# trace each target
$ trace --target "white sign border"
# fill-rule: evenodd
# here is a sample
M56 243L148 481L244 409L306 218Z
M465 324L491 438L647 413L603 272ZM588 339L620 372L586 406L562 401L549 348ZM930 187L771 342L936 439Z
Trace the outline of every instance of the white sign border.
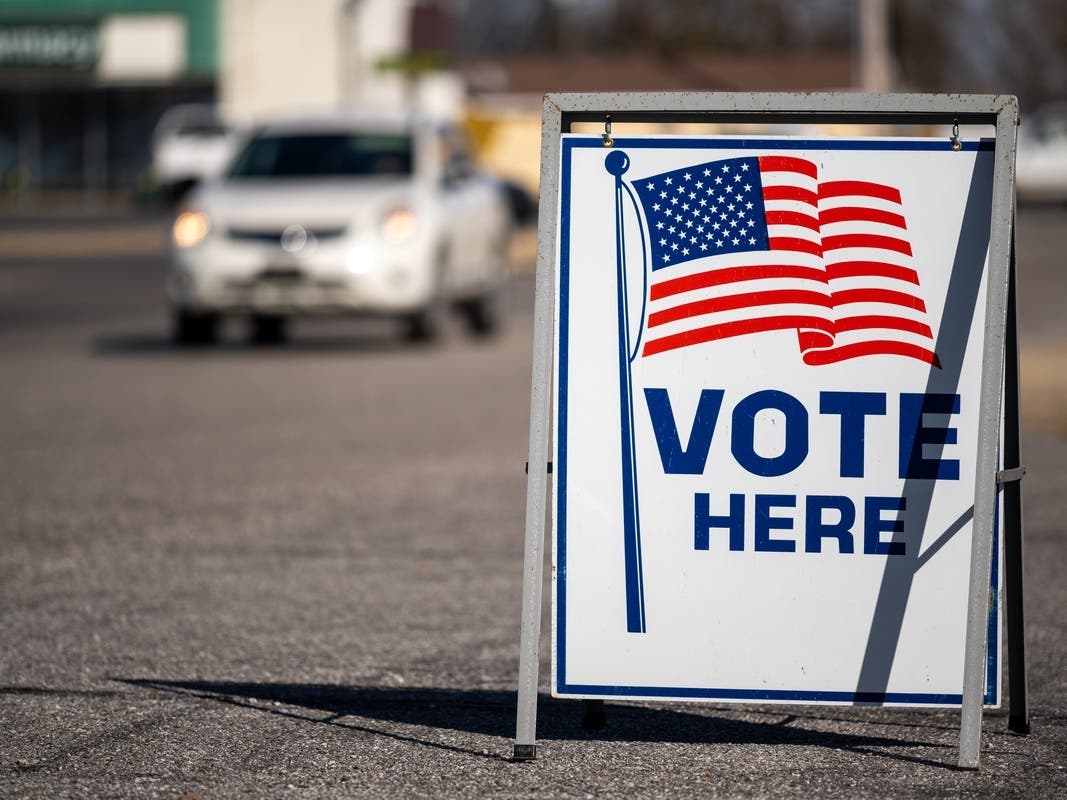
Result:
M571 134L562 138L559 172L559 248L555 303L555 438L553 518L555 533L553 552L552 693L555 697L578 699L613 699L835 705L862 705L908 707L961 707L962 693L939 693L859 692L855 690L805 690L722 687L642 686L594 684L573 684L566 682L567 495L567 397L569 392L567 349L570 325L569 280L570 263L569 234L571 219L571 155L575 149L605 149L600 136ZM613 148L635 150L647 148L736 150L740 155L757 149L801 151L840 150L940 152L954 149L948 139L871 137L823 138L746 136L742 138L710 134L705 136L615 137ZM996 525L990 579L991 602L988 615L986 671L983 704L993 707L999 706L1001 685L1000 638L1000 524ZM992 151L995 143L990 139L960 141L962 151Z

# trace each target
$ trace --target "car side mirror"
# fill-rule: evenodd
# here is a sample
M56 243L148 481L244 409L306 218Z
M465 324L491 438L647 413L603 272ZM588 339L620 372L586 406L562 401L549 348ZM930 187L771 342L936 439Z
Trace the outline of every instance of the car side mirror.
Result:
M453 188L467 180L472 176L473 171L470 159L462 155L448 160L445 165L442 177L442 185L446 188Z

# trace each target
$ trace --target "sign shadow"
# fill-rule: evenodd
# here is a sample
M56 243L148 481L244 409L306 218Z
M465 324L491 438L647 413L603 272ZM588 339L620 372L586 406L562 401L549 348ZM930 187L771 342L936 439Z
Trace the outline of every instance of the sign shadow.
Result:
M495 761L508 760L505 756L454 744L447 737L434 738L431 732L396 731L372 725L376 722L483 735L508 740L514 726L515 692L496 690L459 690L431 687L377 687L316 684L113 678L117 682L142 689L195 698L319 725L327 725L380 736L413 745L475 756ZM945 768L944 762L898 751L907 748L942 748L947 746L930 741L819 729L793 724L808 718L785 709L773 715L773 721L750 721L717 715L717 709L704 706L692 711L636 705L610 705L610 723L593 734L580 728L580 704L540 694L537 703L546 712L540 738L546 741L596 740L610 742L657 742L706 745L794 745L840 750Z
M952 266L943 315L935 346L943 368L932 367L928 375L925 394L957 394L969 334L982 283L983 269L990 241L989 219L993 191L988 170L980 169L980 153L972 172L961 226L962 230ZM887 558L870 627L856 689L857 700L876 703L882 702L886 694L913 583L918 571L973 519L973 504L921 553L918 540L905 543L907 531L895 532L891 541L903 543L905 554ZM914 531L926 531L936 480L924 478L907 478L902 495L907 498L907 517ZM914 456L932 460L940 460L944 444L927 444L925 450ZM915 437L914 448L923 448L923 444Z

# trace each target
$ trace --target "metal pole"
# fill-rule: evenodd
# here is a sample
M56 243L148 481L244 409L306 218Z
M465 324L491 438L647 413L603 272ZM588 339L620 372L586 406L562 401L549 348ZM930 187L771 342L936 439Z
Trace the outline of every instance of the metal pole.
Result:
M1005 97L998 111L994 169L980 404L979 410L974 511L964 659L959 764L960 768L977 769L979 765L987 648L987 626L996 495L996 474L1004 374L1005 332L1014 199L1013 184L1017 105L1014 97Z
M860 0L859 9L859 52L858 56L859 88L866 92L888 92L892 84L892 61L889 31L889 8L887 0Z
M615 206L617 285L617 310L619 346L618 356L620 393L620 417L623 513L623 544L625 576L627 631L631 633L646 633L638 487L634 431L633 388L631 362L632 349L628 297L629 290L624 235L622 176L629 167L629 158L621 151L612 151L605 161L605 167L615 178Z
M536 759L536 724L545 526L548 483L548 461L555 289L557 182L542 180L539 206L537 264L536 268L533 348L523 578L523 600L520 634L520 648L516 732L512 759L519 761ZM543 108L541 162L557 170L560 148L560 110L546 96Z
M1027 694L1023 564L1023 524L1021 482L1013 479L1004 485L1005 591L1007 634L1009 697L1009 730L1021 734L1028 734L1030 730ZM1016 297L1017 274L1014 240L1013 236L1008 294L1006 355L1005 362L1004 463L1010 467L1021 467L1019 358Z

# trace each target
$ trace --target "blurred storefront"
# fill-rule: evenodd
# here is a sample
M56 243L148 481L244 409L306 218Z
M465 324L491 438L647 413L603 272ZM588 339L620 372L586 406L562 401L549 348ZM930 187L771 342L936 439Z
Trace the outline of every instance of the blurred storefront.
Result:
M413 107L466 123L481 164L536 194L539 171L540 105L543 93L557 91L834 90L854 85L853 57L848 51L744 54L709 51L677 54L565 52L517 53L463 58L456 49L463 5L443 0L155 0L0 0L0 204L40 193L96 199L104 193L123 194L149 187L152 131L165 111L178 104L212 104L228 121L242 125L275 116L345 109Z
M0 173L8 201L29 193L70 190L97 193L135 186L146 165L151 128L166 108L182 102L214 102L218 69L217 0L5 0L0 5Z
M605 54L583 53L502 55L498 57L471 59L459 65L468 93L467 118L482 164L534 193L538 192L541 107L543 95L550 92L834 91L850 89L854 81L854 57L846 50L817 52L750 53L706 52L675 54L668 58L652 53ZM694 133L695 125L658 124L616 124L616 132L640 130L657 133ZM577 124L574 132L601 132L602 124ZM718 126L706 126L707 130L718 130Z
M0 0L0 204L40 195L100 198L106 192L126 194L153 179L149 168L153 128L166 110L178 104L215 105L221 116L240 125L275 115L413 104L456 119L462 114L464 95L461 79L435 61L451 47L451 16L434 0L169 0Z
M221 0L221 35L224 53L220 76L220 103L230 117L246 120L281 114L340 109L416 107L440 115L455 117L462 112L464 94L460 77L446 67L452 46L452 16L438 0L305 0L298 5L289 0Z

